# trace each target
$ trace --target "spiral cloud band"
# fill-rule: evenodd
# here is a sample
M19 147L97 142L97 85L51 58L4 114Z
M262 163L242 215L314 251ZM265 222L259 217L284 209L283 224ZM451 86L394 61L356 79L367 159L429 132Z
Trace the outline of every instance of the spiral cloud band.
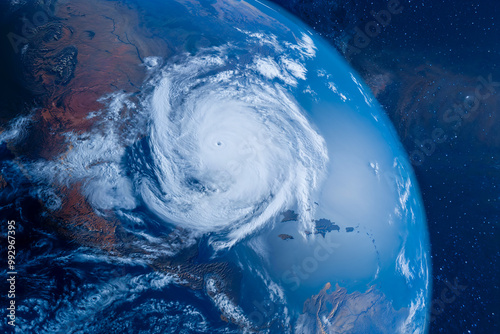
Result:
M312 195L320 181L328 159L327 149L324 140L311 126L296 102L279 83L268 80L250 66L233 63L226 57L212 54L186 58L179 64L165 68L155 82L154 92L149 102L150 116L149 156L151 160L146 167L151 171L141 178L138 183L142 199L153 212L162 218L181 227L201 232L226 232L231 240L237 240L268 222L285 209L295 206L304 225L310 224L313 218Z
M133 212L138 205L144 206L166 223L191 231L198 235L212 232L212 245L218 249L229 247L242 238L270 222L283 211L292 209L296 211L304 229L310 229L313 222L315 196L324 177L328 160L328 154L325 141L309 122L306 115L290 92L297 87L299 80L305 80L307 71L303 61L314 56L314 44L305 34L297 44L280 44L274 39L247 33L254 49L245 50L231 44L200 50L196 55L179 55L163 66L161 58L147 57L144 64L148 70L149 75L141 93L132 100L132 95L116 92L99 100L108 107L90 114L88 118L96 118L95 125L91 132L80 134L70 132L66 135L71 148L57 160L35 162L30 170L44 184L61 184L68 187L75 183L82 185L82 192L99 215L115 212L134 221L143 220ZM263 44L274 49L278 56L270 57L258 52Z

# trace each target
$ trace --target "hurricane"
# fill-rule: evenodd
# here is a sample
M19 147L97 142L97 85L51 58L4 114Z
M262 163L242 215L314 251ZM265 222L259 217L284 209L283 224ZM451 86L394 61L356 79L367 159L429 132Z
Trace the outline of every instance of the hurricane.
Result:
M298 80L305 79L305 71L300 62L284 58L273 59L259 54L250 57L244 54L234 57L239 47L232 45L207 48L193 54L181 54L166 62L154 57L147 57L144 63L149 73L138 96L116 92L100 98L106 108L89 114L99 120L91 131L80 134L70 132L66 134L69 148L57 161L37 161L30 170L43 184L82 185L82 192L96 211L102 215L109 215L110 210L135 220L133 210L141 205L166 224L187 230L198 236L211 233L214 248L227 248L256 230L272 223L279 214L290 209L296 210L304 231L312 229L315 210L314 197L325 177L328 160L328 151L325 141L291 93ZM293 44L290 49L303 57L311 54L311 46L303 43L303 50Z
M298 104L287 91L283 83L270 81L256 68L225 57L219 53L185 57L173 65L167 65L152 83L154 89L146 104L149 114L149 139L138 155L151 157L142 161L137 170L143 171L135 181L142 200L159 217L178 226L202 233L217 232L225 233L234 242L267 223L284 210L295 206L305 227L313 221L313 195L321 182L328 158L326 145L321 135L313 128Z

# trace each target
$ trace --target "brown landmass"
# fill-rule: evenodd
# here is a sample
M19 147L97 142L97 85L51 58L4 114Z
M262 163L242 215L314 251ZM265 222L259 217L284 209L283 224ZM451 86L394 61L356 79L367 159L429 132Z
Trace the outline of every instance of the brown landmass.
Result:
M303 314L299 316L299 322L314 333L354 333L385 332L394 328L398 328L396 319L404 319L408 311L403 309L397 311L393 309L392 304L384 295L376 290L374 286L370 287L366 292L357 292L348 293L347 290L336 285L334 291L331 284L327 283L319 293L311 297L304 303Z
M55 159L72 149L68 145L63 134L72 131L78 133L89 130L95 120L86 118L90 112L97 111L104 107L98 100L104 96L113 92L135 93L139 91L146 74L146 68L141 64L145 56L165 56L169 54L169 50L165 42L151 35L140 24L138 11L118 1L90 1L60 0L53 7L53 18L46 24L37 28L36 34L29 40L29 45L23 58L24 83L37 96L42 107L36 111L32 121L38 125L30 133L30 137L22 144L12 149L13 153L27 156L32 155L50 160ZM116 242L116 220L101 217L94 212L80 191L80 185L72 185L71 188L59 186L58 190L63 202L62 209L51 213L54 220L61 222L59 229L62 234L83 244L112 250Z
M0 190L5 188L7 185L7 183L3 176L0 173Z
M297 214L292 210L288 210L282 213L283 217L284 218L280 221L282 222L295 221L298 219L298 214Z
M98 247L105 250L111 251L116 249L116 237L115 233L117 224L117 221L113 219L106 219L96 214L90 205L80 191L81 185L77 184L69 188L61 187L60 191L63 195L62 208L53 213L52 219L56 219L58 231L64 236L72 240L76 240L83 245L93 247ZM63 224L58 223L63 221Z
M290 235L286 234L280 234L277 236L283 240L290 240L294 239L294 237Z
M136 10L116 1L101 1L95 0L85 1L63 0L56 3L54 14L56 18L40 28L36 36L31 41L24 61L25 79L31 90L41 94L44 106L37 116L37 121L42 123L41 129L46 129L38 134L44 145L38 150L41 156L49 159L66 150L64 139L61 134L70 130L78 132L89 130L93 122L87 118L89 112L96 111L104 107L98 100L107 94L118 91L129 93L138 92L146 74L142 61L147 56L165 56L169 54L168 46L161 39L151 36L139 23L139 15Z

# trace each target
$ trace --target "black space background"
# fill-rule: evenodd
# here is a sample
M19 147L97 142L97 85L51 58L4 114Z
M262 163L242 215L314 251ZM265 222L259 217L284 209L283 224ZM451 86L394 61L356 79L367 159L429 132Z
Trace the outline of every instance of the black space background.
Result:
M500 241L498 236L500 171L499 123L497 118L488 130L477 124L465 124L451 141L436 146L436 150L420 165L415 167L427 214L432 251L433 273L433 317L430 333L500 333L499 250ZM491 74L494 81L500 81L500 2L496 0L470 1L400 0L403 10L380 34L372 39L371 44L350 60L352 65L365 79L383 67L393 73L410 70L424 63L437 67L450 74L441 79L455 87L457 96L466 90L457 78L475 78ZM355 27L363 28L366 23L373 20L370 11L379 11L387 6L385 1L349 0L271 0L305 21L340 51L352 35ZM388 93L376 96L393 121L408 153L415 149L415 133L431 133L435 126L434 122L411 122L402 117L397 102L400 97ZM496 87L496 94L481 106L494 120L499 112L500 87ZM439 94L426 96L431 102L423 101L418 112L425 113L426 106L445 105L455 97ZM441 303L443 293L450 298L447 282L452 285L457 284L464 288L451 302ZM396 75L392 86L397 87L399 81L413 79Z

